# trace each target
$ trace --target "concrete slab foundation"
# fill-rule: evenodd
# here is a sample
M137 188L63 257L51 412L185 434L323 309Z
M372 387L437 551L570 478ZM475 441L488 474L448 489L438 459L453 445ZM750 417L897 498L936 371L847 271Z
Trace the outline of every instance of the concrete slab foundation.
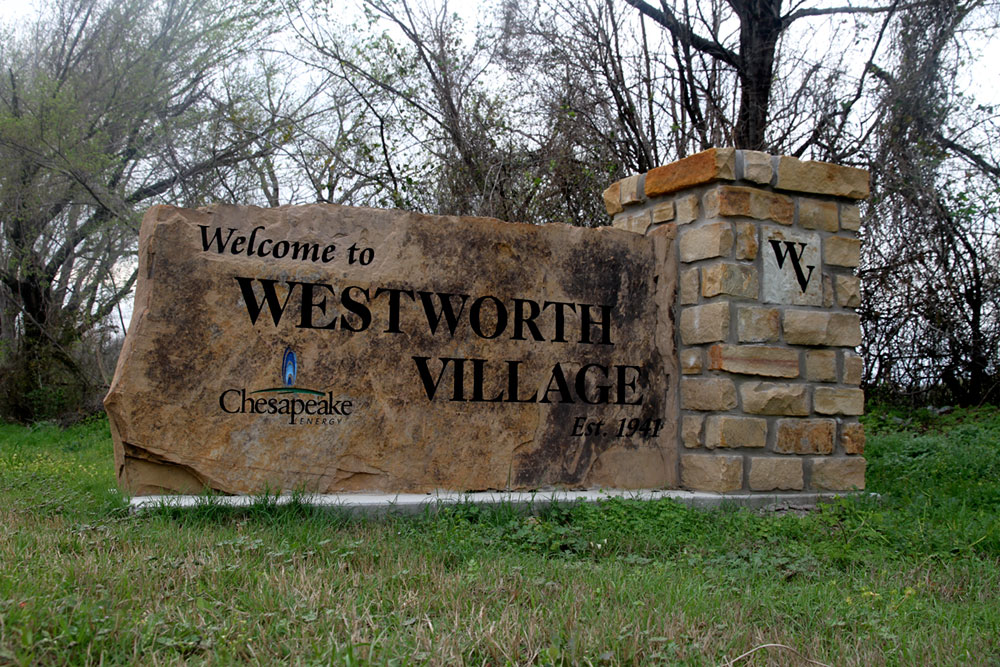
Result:
M853 493L784 493L778 494L697 492L677 490L607 490L566 491L553 490L534 492L490 492L464 493L442 492L431 494L283 494L270 498L280 506L296 500L312 506L343 510L359 515L376 516L393 513L410 515L436 510L441 507L463 503L494 505L508 504L531 509L541 508L553 503L598 502L614 498L641 500L672 499L694 508L713 509L729 506L759 509L810 508L822 502L829 502ZM130 499L131 510L135 512L163 507L191 508L206 504L234 507L246 507L261 501L261 496L240 495L220 496L159 495L134 497Z

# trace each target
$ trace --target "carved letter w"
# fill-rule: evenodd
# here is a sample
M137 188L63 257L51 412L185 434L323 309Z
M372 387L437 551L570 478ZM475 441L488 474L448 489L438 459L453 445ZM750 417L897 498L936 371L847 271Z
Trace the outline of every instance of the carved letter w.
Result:
M784 252L781 247L782 242L778 240L769 240L775 255L777 264L779 269L783 268L786 257L790 256L796 277L802 291L805 292L815 266L810 265L806 267L809 271L808 275L804 274L801 261L807 243L798 243L798 250L796 250L796 243L789 241L784 241Z

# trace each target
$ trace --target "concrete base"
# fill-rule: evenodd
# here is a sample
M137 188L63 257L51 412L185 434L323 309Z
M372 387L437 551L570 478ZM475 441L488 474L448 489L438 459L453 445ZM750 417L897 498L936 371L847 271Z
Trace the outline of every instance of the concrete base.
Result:
M343 510L359 515L379 515L388 513L419 514L427 510L434 511L440 507L462 503L493 505L507 504L534 509L554 503L597 502L613 498L644 500L672 499L692 507L708 509L730 506L760 509L804 509L855 493L783 493L779 494L694 492L679 490L598 490L576 491L551 490L534 492L486 492L468 493L440 492L432 494L359 494L293 495L287 494L271 497L270 501L280 505L296 500L312 506ZM130 498L132 512L164 507L194 507L207 504L230 507L246 507L261 501L261 496L218 496L156 495Z

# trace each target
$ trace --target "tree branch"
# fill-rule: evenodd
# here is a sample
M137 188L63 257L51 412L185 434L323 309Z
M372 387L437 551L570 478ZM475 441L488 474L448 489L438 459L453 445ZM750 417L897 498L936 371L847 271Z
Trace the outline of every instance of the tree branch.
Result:
M85 318L77 328L77 333L81 335L87 331L92 327L94 322L99 322L105 317L131 292L136 280L138 271L134 269L124 285L120 288L107 300L93 314L89 319ZM123 328L124 330L124 322L122 321Z
M931 138L944 148L954 151L983 171L995 177L1000 177L1000 165L991 163L971 149L945 137L939 129L932 129ZM898 88L898 83L892 75L877 65L869 62L866 68L891 88Z
M1000 178L1000 165L991 164L984 158L972 150L959 144L943 135L939 130L935 130L932 134L934 139L943 147L958 153L966 159L974 164L982 170L996 177Z
M741 62L740 56L716 42L705 38L698 35L688 26L678 20L666 5L662 5L662 11L648 4L642 0L626 0L624 1L667 29L673 35L682 42L733 67L739 69Z
M904 10L930 5L928 1L921 1L899 6L894 3L888 6L874 7L870 6L860 7L845 6L828 8L806 8L795 11L783 17L782 22L783 29L800 18L841 14L878 14L899 9Z

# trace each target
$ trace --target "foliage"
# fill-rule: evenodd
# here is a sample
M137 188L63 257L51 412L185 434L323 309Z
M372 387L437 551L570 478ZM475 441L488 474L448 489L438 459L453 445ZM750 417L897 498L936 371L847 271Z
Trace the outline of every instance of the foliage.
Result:
M207 500L198 508L128 514L113 484L107 422L94 419L64 430L49 424L0 427L0 616L0 657L11 664L62 662L252 662L588 664L720 664L765 643L782 644L824 664L927 664L987 663L1000 657L1000 517L1000 418L993 409L916 414L881 408L865 419L869 429L869 489L880 496L846 498L814 512L759 513L738 509L694 510L672 501L610 500L602 503L543 506L533 513L511 506L459 505L413 517L365 518L295 503L280 506L265 494L251 507L232 509ZM795 659L787 649L766 649L769 660L783 663ZM895 420L910 420L914 430L900 430Z
M333 87L362 106L372 128L351 134L349 142L367 147L364 154L351 159L344 167L367 175L369 200L437 213L490 216L513 221L564 222L591 227L601 220L600 202L593 192L604 188L616 165L610 158L598 163L580 157L581 145L566 141L534 105L537 98L527 77L513 77L503 55L507 39L495 25L479 25L474 33L443 4L434 6L388 0L368 0L362 4L366 20L355 23L351 35L331 15L333 4L320 0L291 3L295 17L292 24L300 38L297 54L311 69L325 73Z
M432 212L483 215L533 222L559 221L588 226L606 222L596 194L609 183L712 146L732 145L865 167L872 172L872 200L864 206L863 315L867 386L879 396L967 404L992 400L1000 384L1000 287L996 224L998 167L995 108L977 104L961 74L974 58L969 36L994 33L998 25L997 0L926 0L904 3L881 0L850 6L747 0L705 3L584 0L580 2L502 0L484 14L473 36L446 8L405 0L366 0L369 37L356 49L336 31L336 22L310 22L327 4L295 4L307 62L352 87L379 118L393 120L372 143L370 170L382 155L381 171L372 171L379 189L399 204ZM411 178L386 178L405 163Z
M1000 230L997 216L1000 209L1000 168L994 160L997 110L975 104L956 84L966 63L965 32L979 28L975 12L984 10L984 2L933 1L909 11L894 29L889 70L869 65L880 84L885 116L877 128L872 161L873 192L868 218L879 223L867 226L863 275L865 297L862 312L868 383L884 395L908 396L912 403L926 402L973 404L996 401L1000 385Z
M236 95L223 99L223 73L268 31L269 19L257 4L186 0L50 0L35 19L16 30L6 29L0 53L0 212L0 367L5 388L0 414L24 421L80 405L98 381L79 360L95 349L83 345L85 338L99 331L134 287L136 234L142 209L160 201L192 206L213 199L213 187L238 165L267 153L281 126L275 118L257 118L251 133L242 131L240 110L249 103ZM106 335L93 353L102 356L110 343Z
M599 226L608 222L599 194L610 183L709 147L729 144L870 168L873 192L862 230L866 387L878 396L967 404L995 400L1000 378L1000 280L997 243L998 177L996 109L978 102L962 76L977 56L970 42L988 40L1000 24L999 0L872 0L867 3L753 1L499 0L484 6L474 27L440 3L411 0L361 0L359 12L328 0L254 0L237 4L208 0L46 0L29 23L0 27L0 412L22 422L93 410L105 384L134 282L137 227L143 209L158 202L196 207L217 200L270 206L306 202L398 207L434 213L491 216L513 221Z

